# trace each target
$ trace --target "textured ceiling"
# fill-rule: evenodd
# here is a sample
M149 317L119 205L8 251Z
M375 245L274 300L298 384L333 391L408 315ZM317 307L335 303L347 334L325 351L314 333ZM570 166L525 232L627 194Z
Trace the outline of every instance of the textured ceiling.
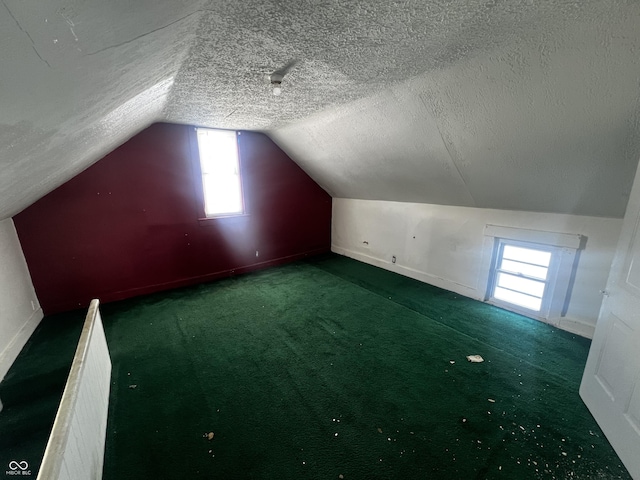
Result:
M275 128L271 136L335 197L447 204L491 208L620 217L625 210L640 151L640 11L638 7L613 9L602 2L600 7L551 31L540 28L494 49L433 70L349 105L327 109L297 122Z
M171 0L61 1L0 0L0 218L15 214L154 121L168 121L213 127L264 130L333 196L622 217L640 151L640 7L637 2L603 0L538 2L528 1L296 1L192 2ZM274 97L263 77L293 60L298 61L284 79L282 96Z
M78 173L140 130L160 118L175 76L190 45L197 25L198 15L190 15L191 3L164 0L112 1L95 0L64 2L59 1L1 0L0 14L0 218L11 216Z
M414 76L451 65L466 57L507 44L519 38L523 30L532 29L554 18L575 14L573 4L543 10L526 2L509 3L480 1L415 1L393 2L386 0L363 2L345 0L335 1L300 0L296 2L274 1L235 2L221 9L210 6L204 11L195 42L177 77L167 111L171 119L230 128L267 129L305 117L326 107L359 99ZM273 98L263 77L291 60L300 60L284 81L284 96Z

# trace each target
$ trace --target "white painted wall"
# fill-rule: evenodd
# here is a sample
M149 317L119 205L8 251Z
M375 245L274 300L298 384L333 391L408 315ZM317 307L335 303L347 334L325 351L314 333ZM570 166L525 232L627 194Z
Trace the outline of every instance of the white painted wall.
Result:
M527 229L583 235L587 237L586 248L581 251L574 285L566 316L561 318L551 318L548 322L563 329L591 338L596 324L606 283L622 224L621 219L447 206L426 204L334 198L332 221L332 250L336 252L478 300L484 300L488 275L487 243L483 228L488 224ZM396 263L392 264L392 256L396 256Z
M12 219L0 220L0 380L4 377L13 362L43 316L42 310L39 305L26 263L13 223Z

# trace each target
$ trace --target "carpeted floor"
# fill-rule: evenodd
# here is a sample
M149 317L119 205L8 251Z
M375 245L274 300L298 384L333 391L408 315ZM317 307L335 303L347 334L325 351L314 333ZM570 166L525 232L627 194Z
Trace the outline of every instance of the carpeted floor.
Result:
M0 385L0 398L4 407L0 415L0 479L9 471L10 462L27 462L30 474L21 478L36 478L42 458L58 407L77 345L85 312L72 312L74 313L45 317L25 346Z
M414 478L447 479L630 478L577 394L590 342L546 325L337 255L328 255L235 278L101 306L113 366L104 478L112 480L149 478L298 479L379 479ZM484 363L468 363L466 355L481 354Z

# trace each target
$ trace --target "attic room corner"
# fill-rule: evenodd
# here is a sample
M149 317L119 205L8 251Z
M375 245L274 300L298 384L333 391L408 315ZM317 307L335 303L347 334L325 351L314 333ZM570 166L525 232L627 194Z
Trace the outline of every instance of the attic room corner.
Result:
M0 381L4 378L13 362L43 317L43 313L38 302L28 269L12 219L11 218L0 221Z
M487 301L487 290L494 239L485 236L485 226L493 224L525 232L553 232L557 235L574 235L579 233L588 238L575 269L575 282L561 311L537 319L589 339L593 337L609 272L622 226L622 219L560 214L554 214L426 204L333 198L332 251L480 301Z

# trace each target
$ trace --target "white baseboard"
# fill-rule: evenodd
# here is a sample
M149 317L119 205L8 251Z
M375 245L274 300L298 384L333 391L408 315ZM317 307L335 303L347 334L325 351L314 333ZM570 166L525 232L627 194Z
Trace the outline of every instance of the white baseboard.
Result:
M425 283L471 298L478 300L480 299L475 288L417 270L358 252L346 249L332 244L331 250L335 253L382 268Z
M595 332L595 325L585 323L579 320L568 318L560 318L555 325L560 329L592 340Z
M41 307L32 312L31 316L13 338L0 354L0 381L4 378L15 360L26 343L44 316Z
M486 303L482 297L475 288L460 284L447 279L428 274L414 269L389 262L385 260L362 253L343 248L333 244L331 247L332 252L397 273L434 286ZM555 327L586 338L592 339L595 331L595 326L588 324L576 319L564 318L545 320L533 317L529 317ZM520 312L515 312L521 315L524 314Z

